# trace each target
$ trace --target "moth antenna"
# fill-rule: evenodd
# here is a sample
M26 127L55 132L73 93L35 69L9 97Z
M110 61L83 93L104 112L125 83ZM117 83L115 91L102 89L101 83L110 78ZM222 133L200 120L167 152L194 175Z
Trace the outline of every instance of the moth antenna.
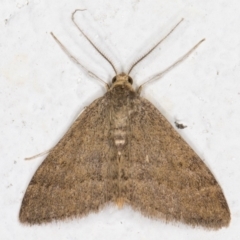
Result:
M130 73L136 65L140 62L146 57L161 43L173 32L184 19L182 18L170 31L167 35L163 38L153 47L146 53L135 62L130 68L128 72L128 76Z
M69 57L71 59L77 64L81 66L84 70L86 70L89 75L100 81L105 85L107 89L109 89L109 85L103 80L97 76L97 75L90 71L77 60L67 49L54 34L51 31L51 34L54 39L62 49Z
M79 11L83 11L87 9L76 9L72 14L72 20L75 25L82 34L88 41L97 51L107 62L108 60L108 62L112 67L116 75L117 75L117 71L114 65L109 59L110 58L107 58L105 54L98 49L97 47L88 37L81 29L77 24L75 21L75 18L74 17L76 12Z
M203 39L200 41L186 53L175 62L171 65L161 72L157 74L152 77L146 82L141 85L140 86L137 91L140 95L141 89L142 91L143 86L152 81L160 78L169 71L175 67L180 63L186 59L202 42L206 40L204 39Z

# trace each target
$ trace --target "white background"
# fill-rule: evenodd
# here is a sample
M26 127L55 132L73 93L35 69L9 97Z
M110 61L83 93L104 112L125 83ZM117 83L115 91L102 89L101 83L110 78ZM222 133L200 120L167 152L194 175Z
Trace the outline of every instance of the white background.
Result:
M0 178L0 227L1 239L72 239L136 239L140 240L165 239L238 239L240 232L240 71L240 4L238 0L199 1L193 0L73 0L1 0L0 7ZM63 135L81 110L105 92L104 86L94 79L69 59L52 38L49 32L53 31L64 44L79 61L109 83L114 75L113 71L77 30L71 21L71 13L77 8L88 9L78 14L77 19L84 31L115 64L119 71L126 69L142 54L159 40L184 16L184 21L172 35L133 71L131 75L136 86L142 83L149 77L171 64L201 39L206 38L205 42L186 60L161 79L150 84L144 90L142 95L153 103L167 118L173 125L176 120L188 126L183 130L176 129L201 157L212 171L222 188L230 207L232 219L229 227L216 231L210 231L200 228L194 228L182 224L170 223L148 219L127 207L120 210L114 206L107 207L98 214L91 214L83 218L38 226L25 226L19 223L18 214L24 193L32 176L45 157L40 157L26 162L24 158L40 153L54 146Z

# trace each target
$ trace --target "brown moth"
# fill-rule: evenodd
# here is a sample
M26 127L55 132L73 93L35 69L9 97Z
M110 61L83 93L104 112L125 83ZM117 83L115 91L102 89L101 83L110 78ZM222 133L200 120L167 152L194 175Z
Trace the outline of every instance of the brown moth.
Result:
M74 15L78 10L72 14L72 20L87 39L113 67L116 75L104 96L97 99L84 110L57 145L53 148L36 172L31 181L24 196L19 216L21 223L38 224L64 219L84 216L91 212L97 212L111 202L115 203L120 207L126 203L148 217L162 219L166 221L178 221L194 226L202 226L208 228L217 229L229 225L230 219L230 213L229 208L221 188L211 172L199 157L181 137L159 111L147 100L140 96L142 85L135 91L132 86L133 80L129 75L132 69L170 34L182 20L153 48L132 65L128 73L118 73L113 65L96 47L87 37L77 25L74 20ZM202 40L180 59L164 71L156 75L158 78L187 57L203 40ZM65 51L67 51L56 37L52 34L55 39ZM81 65L75 58L71 56L77 63Z

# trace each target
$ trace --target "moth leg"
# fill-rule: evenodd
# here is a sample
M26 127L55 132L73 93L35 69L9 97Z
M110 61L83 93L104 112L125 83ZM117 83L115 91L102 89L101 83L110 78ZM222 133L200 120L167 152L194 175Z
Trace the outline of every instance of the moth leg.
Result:
M55 146L45 151L33 156L25 158L25 160L31 160L38 157L45 155L50 153L50 152ZM74 121L89 107L87 106L85 106L82 110L77 116Z
M51 34L54 39L62 49L68 56L71 59L77 64L81 66L91 77L93 77L98 80L102 82L105 86L107 90L109 89L109 85L103 80L95 74L89 70L78 61L60 41L51 31Z
M176 61L171 65L161 72L157 74L152 77L147 81L138 87L140 88L137 89L137 93L140 94L143 87L145 85L153 81L153 80L160 79L165 74L175 67L180 63L186 59L202 42L206 40L204 39L203 39L200 41L186 53L182 56Z
M157 43L146 53L135 62L134 63L127 72L129 76L130 73L136 65L140 62L146 57L158 46L173 32L184 19L182 18L170 31L170 32L166 35Z
M74 121L88 108L88 106L85 106L77 115L77 116Z
M25 158L25 160L31 160L38 157L42 156L46 154L49 154L50 152L54 147L50 149L45 151L33 156Z

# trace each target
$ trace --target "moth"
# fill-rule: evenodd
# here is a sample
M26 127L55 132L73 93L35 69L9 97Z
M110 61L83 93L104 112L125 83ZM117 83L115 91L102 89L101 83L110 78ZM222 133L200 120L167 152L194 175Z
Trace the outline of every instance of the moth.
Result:
M27 224L40 224L64 219L84 216L91 212L97 212L111 202L115 203L120 207L126 204L148 217L161 219L167 222L172 221L185 223L194 226L201 226L207 228L217 229L228 226L230 221L230 211L221 188L213 175L201 159L182 138L154 105L140 95L143 84L136 91L132 85L133 81L129 74L138 63L155 49L179 24L182 20L160 41L142 57L132 65L127 73L118 73L111 61L100 51L78 26L74 18L76 12L81 10L75 10L72 15L72 20L84 36L111 65L116 74L113 78L110 86L106 83L107 89L105 95L92 102L76 120L64 136L52 150L37 170L29 184L23 199L19 215L20 221ZM197 44L179 60L159 74L151 78L148 82L160 77L184 59L204 41L204 39ZM52 34L54 38L67 53L67 51L58 39ZM81 65L75 58L71 56L77 63Z

